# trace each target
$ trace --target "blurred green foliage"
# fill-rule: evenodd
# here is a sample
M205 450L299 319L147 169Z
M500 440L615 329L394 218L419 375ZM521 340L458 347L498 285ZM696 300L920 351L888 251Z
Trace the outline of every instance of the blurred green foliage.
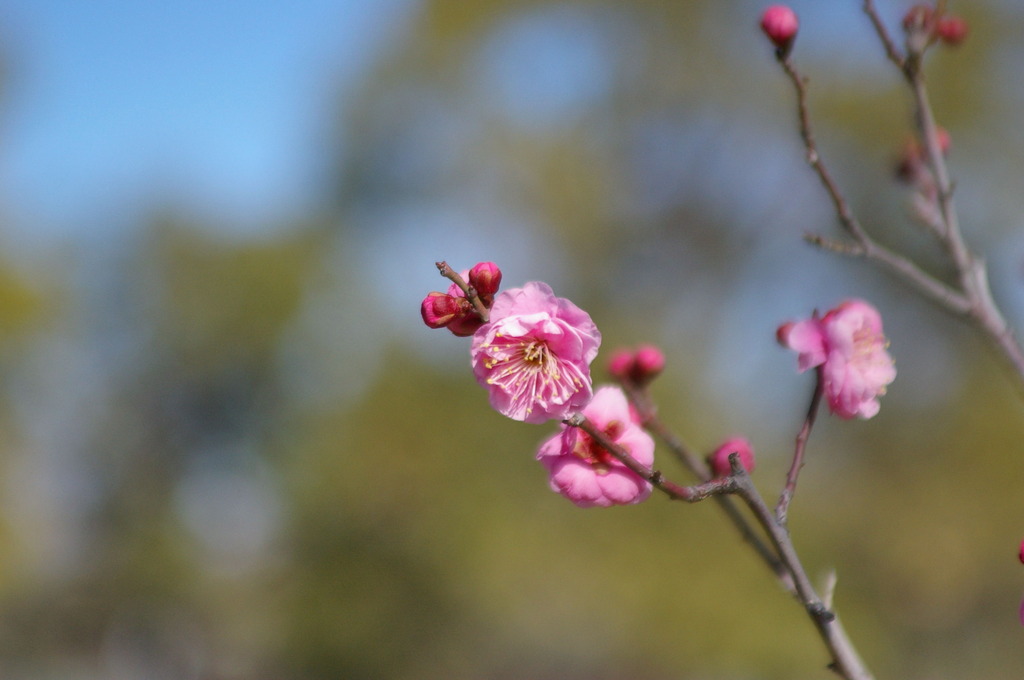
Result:
M0 364L8 381L0 421L3 521L0 525L0 675L20 678L611 679L828 678L814 630L709 504L680 508L657 498L639 507L581 512L550 492L532 451L552 429L514 424L491 411L467 369L466 342L420 326L415 307L425 292L443 287L431 264L440 258L466 268L478 259L498 259L509 287L532 277L549 279L599 320L607 346L657 340L668 348L670 367L655 389L663 416L701 450L742 428L761 454L756 479L769 498L778 487L811 383L793 373L792 358L769 348L774 323L845 294L872 294L886 313L901 373L877 420L857 424L822 418L791 515L795 540L814 573L838 570L837 606L879 679L1019 678L1024 662L1017 612L1023 574L1012 556L1023 533L1024 409L987 352L969 333L872 271L799 247L802 231L831 232L832 216L800 158L788 90L755 28L757 2L425 0L338 119L347 142L334 149L332 187L304 221L258 237L223 236L217 225L157 214L112 255L57 257L45 277L0 264ZM928 242L905 229L905 196L891 183L887 166L909 128L906 103L855 3L836 20L810 0L796 56L807 64L822 143L867 224L933 262ZM976 32L961 50L935 55L931 71L939 117L959 138L1021 154L1021 139L998 138L1014 95L998 80L999 43L1019 36L1024 17L996 0L963 7ZM974 175L960 177L973 239L987 252L1013 254L1012 229L998 221L1020 197L999 161L989 175L966 143L955 151ZM901 8L881 2L894 26ZM685 480L662 454L666 475Z

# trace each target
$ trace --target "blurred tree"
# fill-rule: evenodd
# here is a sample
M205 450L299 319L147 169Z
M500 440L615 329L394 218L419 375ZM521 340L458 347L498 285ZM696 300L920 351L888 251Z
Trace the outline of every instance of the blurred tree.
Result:
M1022 659L1014 621L1020 579L1010 558L1020 534L1021 408L975 341L866 269L798 247L802 231L829 232L833 218L799 154L788 91L755 27L756 2L421 0L397 43L372 67L352 104L338 113L332 190L305 220L258 238L223 237L218 227L160 213L109 254L75 259L55 288L0 267L0 321L6 403L0 405L8 530L0 535L8 567L0 568L0 664L12 677L377 678L424 680L439 678L821 678L824 660L811 628L709 506L675 507L656 499L636 508L582 513L548 491L531 451L552 428L525 427L492 413L466 369L465 341L422 328L414 312L422 294L440 284L430 263L499 259L510 287L535 276L550 281L599 319L607 346L655 339L669 348L669 367L655 388L663 414L701 450L742 428L762 456L757 479L769 495L778 482L810 386L770 344L775 323L846 294L881 297L901 374L878 420L854 424L822 419L792 516L794 531L814 568L839 570L838 604L879 677L1017 679ZM810 71L821 141L866 223L927 256L927 240L901 231L905 198L890 182L888 166L908 126L896 75L887 71L857 4L793 3L805 18L797 53ZM993 0L964 7L973 25L994 35L934 59L936 100L964 165L964 202L986 251L1012 256L1013 160L1024 146L1005 125L1016 91L1000 75L1020 12ZM995 143L1005 150L990 175L979 161Z

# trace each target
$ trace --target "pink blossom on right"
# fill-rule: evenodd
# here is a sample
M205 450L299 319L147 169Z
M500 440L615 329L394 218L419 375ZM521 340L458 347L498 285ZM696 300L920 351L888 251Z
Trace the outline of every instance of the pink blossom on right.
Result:
M820 366L824 392L831 412L843 418L870 418L878 413L880 406L878 399L897 375L894 363L887 351L888 342L883 333L881 317L877 310L867 302L855 299L844 302L820 318L815 314L810 319L782 324L776 333L780 344L798 353L798 367L801 372Z

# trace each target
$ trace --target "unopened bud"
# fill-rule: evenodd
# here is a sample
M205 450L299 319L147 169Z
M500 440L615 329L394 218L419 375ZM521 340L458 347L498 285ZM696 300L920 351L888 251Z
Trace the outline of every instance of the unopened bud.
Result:
M1024 563L1024 541L1022 541L1020 548L1019 554L1018 555L1021 562Z
M966 37L969 31L969 26L965 20L956 16L944 16L939 20L935 29L936 34L946 45L955 46L961 44Z
M746 438L738 436L727 440L708 457L708 462L714 474L719 477L729 476L732 472L729 456L736 453L743 468L749 473L753 471L755 463L752 446Z
M486 307L490 307L493 302L493 298L499 288L502 276L501 270L494 262L482 262L475 265L468 273L468 284L474 288Z
M431 328L438 328L447 327L454 335L462 337L471 335L484 323L470 302L464 297L459 297L439 292L430 292L421 303L421 316L425 324Z
M791 47L797 33L799 25L798 18L791 8L785 5L772 5L765 9L762 15L760 25L763 31L775 46L780 50L780 54L786 54Z
M424 322L430 328L441 328L447 326L456 316L459 312L460 308L459 300L447 294L435 291L428 294L421 303L421 315Z
M659 348L652 345L642 345L637 350L633 367L634 379L639 383L644 383L650 381L659 374L664 369L665 363L665 358L663 353Z

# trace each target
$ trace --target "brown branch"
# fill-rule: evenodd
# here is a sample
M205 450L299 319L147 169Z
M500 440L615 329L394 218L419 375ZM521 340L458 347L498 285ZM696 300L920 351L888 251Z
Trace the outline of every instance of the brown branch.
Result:
M779 563L787 578L783 580L789 590L800 602L812 620L833 659L830 667L847 680L874 680L863 664L835 614L823 602L816 592L798 556L786 529L769 510L735 453L729 456L732 475L712 479L690 487L684 487L665 480L661 472L642 465L581 414L577 414L563 421L567 426L578 427L629 469L674 500L697 502L708 498L725 499L724 494L736 494L745 502L770 540Z
M630 401L636 409L645 428L663 442L678 460L701 482L707 482L713 479L712 471L705 462L657 417L655 408L646 389L627 380L620 382ZM739 533L741 538L752 548L771 570L784 588L791 593L796 594L791 575L773 550L764 541L732 499L725 495L715 495L714 500Z
M816 370L816 384L804 421L796 438L794 454L785 485L775 509L775 515L779 524L785 526L787 522L788 509L795 492L800 471L804 464L804 455L808 438L813 427L823 394L823 370L820 365Z
M872 0L864 0L863 10L870 20L876 33L881 41L887 56L901 71L905 71L906 67L906 59L889 34L876 9Z
M673 500L679 500L694 503L715 495L735 492L736 488L733 480L729 477L712 479L693 486L685 487L666 480L660 471L644 466L631 456L629 452L615 443L600 429L596 427L583 414L576 414L562 422L571 427L578 427L593 439L596 443L622 463L630 470Z
M912 261L890 250L872 239L857 219L850 205L834 180L820 154L811 124L807 102L807 82L787 56L779 59L780 64L793 85L797 101L799 131L804 147L807 161L816 174L829 197L840 225L854 240L855 244L838 248L832 247L835 242L812 236L807 240L813 244L853 256L862 256L877 263L910 284L928 298L958 315L967 314L971 306L966 296L925 271Z
M829 667L846 680L872 680L873 676L863 663L835 613L825 606L812 584L797 554L787 530L770 511L740 462L737 454L731 454L732 477L736 480L737 494L743 499L771 540L780 557L792 576L797 596L814 624L834 660Z

